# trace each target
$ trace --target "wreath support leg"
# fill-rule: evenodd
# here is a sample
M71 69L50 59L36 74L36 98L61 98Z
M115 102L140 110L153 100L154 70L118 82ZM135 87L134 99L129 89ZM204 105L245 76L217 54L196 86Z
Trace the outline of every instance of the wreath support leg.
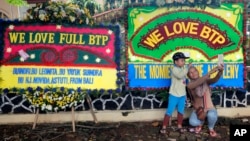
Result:
M91 103L92 103L91 100L91 99L87 93L86 98L87 102L90 108L90 111L94 120L95 124L96 123L98 122L96 116L94 112L93 107Z
M72 121L72 127L74 133L75 131L75 114L74 109L75 111L74 106L71 107Z
M33 125L32 129L35 129L37 122L39 114L39 108L36 108L36 112Z
M90 111L94 120L95 124L96 123L98 122L94 111L93 108L92 104L91 99L88 94L87 96L86 94L86 99L89 106L90 107ZM75 109L73 105L71 108L72 123L72 129L74 133L76 129L75 128ZM39 114L39 108L36 108L36 113L34 119L34 121L32 129L35 129L36 127L37 122Z

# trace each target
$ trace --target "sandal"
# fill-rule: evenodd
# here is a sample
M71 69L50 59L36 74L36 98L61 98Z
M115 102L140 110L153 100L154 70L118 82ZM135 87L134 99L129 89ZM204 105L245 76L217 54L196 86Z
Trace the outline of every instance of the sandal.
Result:
M177 128L176 132L177 131L180 131L178 132L183 133L187 131L187 129L183 128Z
M213 130L210 130L209 133L210 136L213 137L217 137L217 133Z
M189 128L189 132L193 133L194 131L195 133L195 128Z
M163 134L167 134L168 133L166 129L165 128L161 128L163 129L160 129L159 133Z
M201 132L202 126L197 126L195 129L195 133L198 134Z

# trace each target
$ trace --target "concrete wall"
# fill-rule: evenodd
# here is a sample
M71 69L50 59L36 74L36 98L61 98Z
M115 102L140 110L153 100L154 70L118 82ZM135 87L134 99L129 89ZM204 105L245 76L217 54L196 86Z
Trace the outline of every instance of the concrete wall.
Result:
M94 111L94 115L96 116L96 123L99 122L125 122L148 121L162 121L165 111L165 109L155 109L151 110L147 109L149 110L122 110L116 111L112 110L98 111ZM73 118L75 122L77 122L94 121L94 117L92 115L90 111L83 111L79 112L74 112L74 114L71 113L73 112L63 112L47 114L39 114L37 120L38 127L40 123L61 123L72 122ZM30 124L34 123L36 116L36 114L4 114L0 115L0 125L3 124ZM228 117L232 118L245 117L249 117L250 115L250 107L243 107L239 108L217 108L218 113L219 117ZM184 118L188 118L192 110L193 109L186 109L185 113ZM176 119L176 111L171 118Z

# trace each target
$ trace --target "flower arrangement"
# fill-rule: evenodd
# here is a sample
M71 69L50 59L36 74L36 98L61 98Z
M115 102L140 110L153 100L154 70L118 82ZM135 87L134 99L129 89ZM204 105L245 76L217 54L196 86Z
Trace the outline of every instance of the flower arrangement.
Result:
M48 23L65 24L88 25L92 25L94 24L94 20L91 15L89 11L90 10L86 8L80 9L79 6L72 3L68 3L58 2L49 1L44 3L39 3L35 6L27 10L26 19L25 17L24 21L29 22L44 22Z
M41 109L42 111L57 112L61 110L63 110L68 107L76 106L78 104L76 103L82 102L85 100L86 92L85 90L81 90L79 87L77 90L69 89L68 90L63 87L59 88L48 88L44 89L44 90L39 87L36 89L28 88L28 90L25 95L29 102L36 107Z
M15 87L10 89L6 88L4 89L0 89L0 94L5 94L12 93L23 95L23 98L25 98L34 106L41 109L41 111L56 112L64 110L67 108L70 108L84 102L87 94L92 96L90 97L98 97L101 95L105 95L120 96L121 94L121 90L122 89L118 88L115 90L110 89L106 90L102 89L98 90L96 89L92 90L86 89L81 89L80 87L76 89L62 87L54 88L44 88L44 89L38 86L37 88L28 87L27 89L19 88L15 88Z

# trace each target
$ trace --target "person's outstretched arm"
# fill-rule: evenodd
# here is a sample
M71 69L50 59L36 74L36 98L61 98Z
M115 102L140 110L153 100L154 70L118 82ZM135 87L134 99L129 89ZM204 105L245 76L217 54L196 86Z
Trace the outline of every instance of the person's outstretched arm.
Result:
M209 85L215 83L219 80L223 73L224 67L223 65L216 67L217 74L216 75L214 78L211 78L207 81Z
M192 81L187 84L187 86L189 89L193 89L197 87L206 81L208 81L210 79L210 75L218 70L218 67L216 67L211 70L205 75L201 77L196 80Z

